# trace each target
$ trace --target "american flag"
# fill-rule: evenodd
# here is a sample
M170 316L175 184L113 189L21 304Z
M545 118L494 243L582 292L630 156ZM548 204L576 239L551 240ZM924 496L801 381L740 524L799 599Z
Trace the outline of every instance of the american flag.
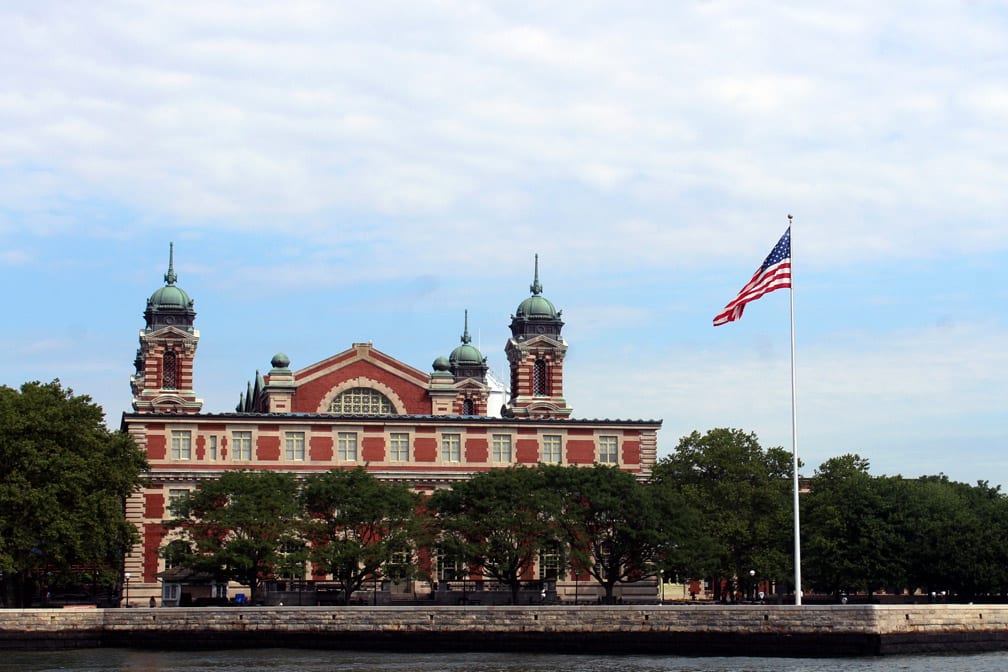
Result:
M789 227L748 283L742 288L738 294L713 321L715 327L738 319L742 316L745 305L774 290L791 287L791 272L790 227Z

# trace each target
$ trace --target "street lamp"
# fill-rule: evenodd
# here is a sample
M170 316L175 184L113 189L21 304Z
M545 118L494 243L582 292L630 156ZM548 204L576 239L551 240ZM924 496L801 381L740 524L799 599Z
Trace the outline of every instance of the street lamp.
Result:
M756 589L754 580L755 574L755 570L749 570L750 580L751 601L755 604L755 591Z
M124 575L125 585L125 595L126 607L130 606L129 605L129 583L131 578L131 574L127 571Z
M661 584L661 603L664 604L665 600L665 592L664 583L665 585L664 576L664 570L659 570L659 576Z

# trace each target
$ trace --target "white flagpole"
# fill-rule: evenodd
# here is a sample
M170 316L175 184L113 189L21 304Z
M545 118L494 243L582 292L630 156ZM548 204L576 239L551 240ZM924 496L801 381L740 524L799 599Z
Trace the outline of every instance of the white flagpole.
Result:
M793 476L794 558L795 602L799 607L802 603L801 563L800 527L799 516L799 480L798 469L799 468L797 434L795 341L795 304L794 251L794 232L792 228L793 215L788 214L789 228L791 235L790 249L791 255L790 319L791 325L791 364L792 432Z

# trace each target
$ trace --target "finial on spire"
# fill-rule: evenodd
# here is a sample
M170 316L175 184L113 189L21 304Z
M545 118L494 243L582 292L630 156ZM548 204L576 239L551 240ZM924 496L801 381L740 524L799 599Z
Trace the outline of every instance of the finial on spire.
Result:
M465 323L464 332L461 338L461 342L464 344L468 344L472 341L468 330L468 311L466 308L465 313Z
M541 284L539 280L538 261L538 255L536 252L535 257L535 267L533 284L529 287L533 295L538 295L542 293L542 288Z
M174 271L173 266L173 242L170 242L170 248L169 267L167 272L164 277L166 284L170 285L174 285L177 280L177 277Z

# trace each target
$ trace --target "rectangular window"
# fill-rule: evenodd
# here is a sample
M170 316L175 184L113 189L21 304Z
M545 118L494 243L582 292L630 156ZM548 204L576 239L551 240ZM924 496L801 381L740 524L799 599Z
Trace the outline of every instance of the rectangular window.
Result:
M397 462L409 462L409 433L391 433L389 444L389 460Z
M618 464L618 437L614 436L600 436L598 439L598 452L599 450L598 461L601 464Z
M459 463L461 460L461 447L460 434L443 434L441 438L441 458L443 462L448 462Z
M286 459L289 461L303 461L305 458L305 436L304 432L286 432L285 439Z
M180 488L182 489L173 488L168 489L167 505L169 513L173 516L177 515L176 508L179 501L189 493L188 489Z
M554 542L548 544L541 549L539 561L539 579L544 580L557 580L560 574L562 555L560 544Z
M562 461L562 437L559 435L545 435L542 439L542 452L541 461L545 464L560 464Z
M164 583L162 591L162 602L175 602L179 600L180 594L180 584L172 583Z
M215 461L218 459L218 453L217 436L209 436L208 439L208 451L209 459Z
M357 434L353 432L338 432L337 437L337 456L340 461L357 462Z
M512 460L512 445L511 436L507 434L494 434L492 438L492 461L502 463L510 463Z
M249 431L235 431L232 435L232 455L234 460L239 461L247 461L251 460L251 451L252 433Z
M175 460L191 460L191 432L188 430L173 430L171 433L171 458Z

